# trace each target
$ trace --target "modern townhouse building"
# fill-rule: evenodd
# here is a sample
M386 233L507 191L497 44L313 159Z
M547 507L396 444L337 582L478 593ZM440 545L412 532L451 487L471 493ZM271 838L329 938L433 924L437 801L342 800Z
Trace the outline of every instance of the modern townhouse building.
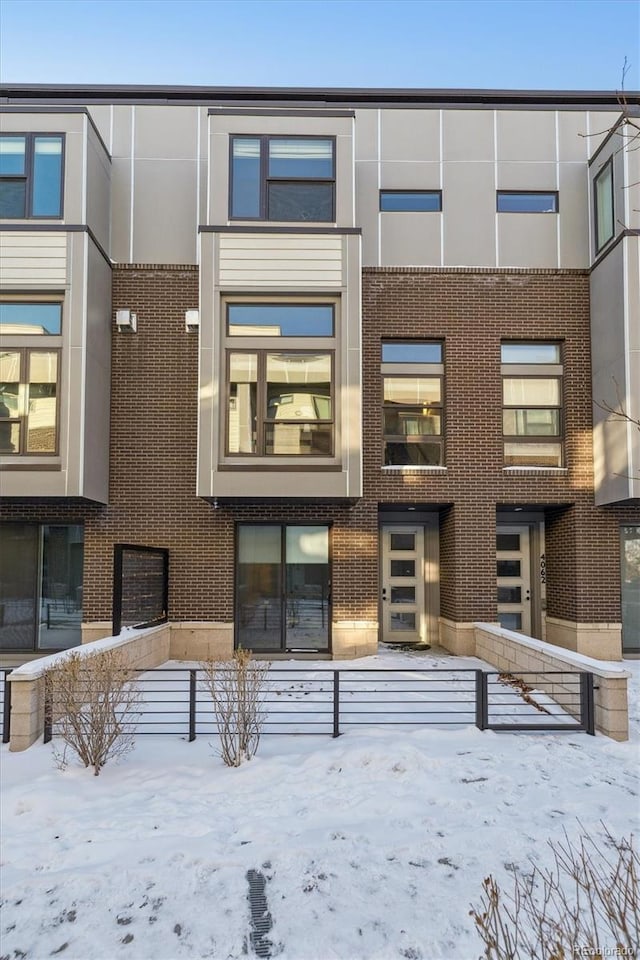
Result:
M473 622L489 622L606 660L640 649L640 433L632 420L640 418L640 151L627 149L629 129L614 93L14 86L2 90L0 138L0 491L0 647L4 652L41 653L111 634L114 544L168 547L172 656L228 655L237 643L273 655L352 657L374 652L379 641L440 645L457 654L473 650ZM638 117L639 96L628 95L624 111Z

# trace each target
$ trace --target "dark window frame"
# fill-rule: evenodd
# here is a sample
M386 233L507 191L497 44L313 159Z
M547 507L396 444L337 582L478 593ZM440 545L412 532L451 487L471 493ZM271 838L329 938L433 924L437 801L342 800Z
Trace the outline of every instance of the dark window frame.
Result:
M379 212L390 213L441 213L443 210L443 189L379 189ZM407 195L432 196L438 198L438 209L434 210L385 210L383 207L383 195Z
M328 459L335 457L336 394L335 353L334 348L310 349L296 349L267 347L253 348L244 345L238 348L227 343L225 362L225 405L224 414L225 458L241 458L251 460L271 458L299 458ZM299 454L291 453L265 453L267 425L274 423L298 425L312 421L292 420L272 420L267 417L267 388L266 359L268 354L283 353L305 356L316 356L320 354L329 356L331 367L330 390L331 411L332 415L330 419L319 419L311 422L331 426L331 443L330 452L308 453ZM255 355L257 360L256 395L256 449L254 453L229 451L229 421L231 380L230 373L230 360L232 354ZM274 344L279 342L274 337Z
M322 135L252 134L245 134L230 134L229 139L229 177L228 200L229 220L236 221L288 223L336 223L336 143L337 139L335 135ZM324 178L320 177L277 177L269 176L268 166L269 160L269 143L273 140L284 140L321 140L330 141L332 145L332 158L333 176ZM284 221L270 217L268 207L268 186L271 182L284 184L325 183L332 184L331 198L332 202L332 216L330 220L315 221L299 219L292 219ZM260 141L260 182L259 215L254 217L234 215L233 210L233 182L234 174L233 159L233 148L235 139L242 140L254 139Z
M500 366L511 368L509 372L502 372L501 377L502 398L501 413L501 429L503 453L503 465L507 468L517 469L521 467L533 469L550 469L548 464L507 464L505 455L506 443L538 445L552 443L560 445L560 464L554 469L565 468L565 435L564 358L564 344L556 340L543 340L537 339L528 341L502 340L501 351L503 345L527 344L554 345L559 347L559 359L557 363L541 363L533 361L519 363L503 362ZM536 380L550 379L559 380L559 404L505 404L504 399L504 382L507 379ZM558 412L558 434L547 434L531 435L507 434L504 430L504 412L519 410L549 410ZM539 372L534 373L517 371L523 367L539 367Z
M5 529L14 526L31 529L36 535L37 545L31 580L34 605L32 627L29 638L29 645L11 646L2 644L0 652L27 654L37 652L44 656L79 646L81 642L79 622L77 633L77 643L62 647L45 645L40 642L42 626L49 626L49 609L43 605L43 584L45 580L45 556L47 548L45 537L45 528L81 528L83 555L86 543L85 535L86 531L85 521L81 519L74 522L61 521L41 522L5 520L0 522L0 527ZM82 596L76 593L76 603L82 613L83 602ZM78 587L83 587L84 580L82 576Z
M550 215L559 214L559 190L496 190L496 212L501 214ZM504 196L548 196L554 198L555 205L555 209L546 211L536 210L500 210L500 199Z
M326 527L328 535L328 593L327 647L315 649L309 652L332 653L332 627L333 559L333 538L334 520L324 520L314 522L306 519L298 521L258 520L251 521L234 521L234 595L233 599L234 619L234 650L239 648L238 638L239 578L239 548L240 544L239 529L243 527L280 527L281 539L280 572L280 593L281 603L284 608L286 589L286 579L283 575L286 571L286 532L288 527ZM282 653L294 648L287 648L285 643L286 633L286 616L281 616L280 644L271 650L260 650L259 653Z
M312 339L325 340L335 338L336 334L336 301L321 301L316 299L283 301L271 300L257 300L248 298L244 300L225 300L225 323L226 337L231 338L241 337L244 341L250 337L254 339L264 337L270 337L276 344L286 339ZM285 334L278 336L257 332L249 334L230 333L229 309L236 306L250 307L254 306L259 308L265 306L284 307L315 306L331 308L332 316L332 332L328 334Z
M28 307L39 306L58 306L60 310L60 330L56 333L36 333L19 330L13 333L4 333L0 323L0 336L5 337L59 337L63 334L64 300L55 298L49 299L37 299L32 296L17 297L14 293L13 297L9 295L0 296L0 305L17 306L23 305Z
M381 463L384 468L391 467L421 469L432 467L436 468L445 466L446 409L445 340L435 339L415 338L414 343L426 343L439 345L441 349L441 361L431 363L418 361L414 364L406 363L416 367L423 366L424 374L408 373L386 373L385 367L403 365L403 361L381 361L381 392L382 430ZM386 409L396 409L395 405L384 402L384 382L386 378L399 379L414 379L421 376L427 379L438 379L440 383L440 402L430 403L428 407L439 411L440 419L440 433L433 435L398 435L385 433L384 416ZM425 443L437 443L440 449L440 463L422 466L417 464L386 464L386 443ZM381 341L380 357L382 358L382 348L385 343L410 343L412 338L394 338ZM435 373L429 372L428 367L443 367L442 372ZM405 406L423 410L424 404L408 404Z
M420 364L425 365L443 365L445 361L445 345L444 340L406 337L397 337L393 338L385 338L381 340L380 360L381 364L409 364L416 365ZM440 359L432 361L410 360L406 361L398 360L385 360L383 356L383 351L385 346L394 344L407 345L423 345L438 346L440 349Z
M611 157L603 165L593 180L594 227L594 243L596 256L615 238L616 230L614 176L613 157ZM611 234L598 244L599 232L598 205L598 181L610 170L610 198L612 217Z
M29 385L29 360L32 353L53 353L57 354L56 373L56 395L55 446L53 451L27 451L28 421L29 413L27 408L19 417L4 417L0 419L0 423L7 424L18 423L20 427L20 443L18 452L0 452L1 457L19 458L18 457L46 458L59 456L60 446L60 418L61 396L61 362L62 350L58 347L28 346L4 347L6 353L20 353L20 377L19 384L22 389L26 390Z
M14 174L0 175L0 184L6 182L25 182L25 212L23 216L4 218L8 220L37 220L41 221L54 220L62 220L64 216L64 193L66 150L66 134L58 131L48 132L39 131L35 132L11 131L3 131L0 138L25 138L25 174ZM33 213L33 197L35 182L35 173L34 169L35 157L35 139L48 137L61 139L61 162L59 192L59 215L38 215Z

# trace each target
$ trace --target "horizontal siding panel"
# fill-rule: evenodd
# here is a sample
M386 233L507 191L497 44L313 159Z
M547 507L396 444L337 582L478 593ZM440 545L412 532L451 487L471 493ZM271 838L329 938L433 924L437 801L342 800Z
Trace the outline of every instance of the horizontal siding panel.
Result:
M308 286L340 286L342 282L342 236L335 237L273 234L269 236L243 235L220 235L219 254L219 278L221 284L240 285L244 283L259 284L265 287L273 285Z
M250 260L254 259L267 260L272 260L284 258L293 258L302 262L306 262L310 260L319 260L323 262L333 263L341 261L341 251L323 251L315 249L303 249L297 252L295 248L281 249L268 249L260 250L243 248L235 250L225 250L221 256L222 260Z
M3 247L36 247L65 248L68 234L62 231L57 231L49 233L38 231L29 232L25 231L0 231L0 245Z
M63 268L66 258L54 257L49 256L19 257L12 257L11 262L14 269L31 270L34 266L38 269L59 269L62 263ZM4 260L4 249L0 251Z
M67 234L63 232L48 233L40 232L8 232L0 232L0 282L5 285L26 285L33 286L39 283L66 283L67 271Z
M341 273L341 267L339 263L335 265L322 261L294 261L286 259L279 259L271 261L263 261L255 259L244 261L231 260L221 261L220 268L221 273L229 271L250 271L254 270L265 271L275 270L280 272L286 271L307 273L324 272L339 278Z
M6 269L5 264L0 267L0 282L4 285L9 285L15 282L27 282L31 285L37 286L41 282L47 282L66 283L65 270L61 268L51 269L37 269L33 268L25 269Z
M299 249L303 248L323 250L342 250L342 236L336 236L314 235L310 236L286 234L280 235L274 233L269 235L220 235L220 249L243 249L248 247L252 249Z
M249 271L220 275L220 282L226 286L232 284L242 286L248 283L259 283L263 286L275 285L282 286L298 287L302 284L306 287L339 287L341 282L332 277L328 277L324 274L320 275L316 274L309 276L299 273L261 273L253 270Z

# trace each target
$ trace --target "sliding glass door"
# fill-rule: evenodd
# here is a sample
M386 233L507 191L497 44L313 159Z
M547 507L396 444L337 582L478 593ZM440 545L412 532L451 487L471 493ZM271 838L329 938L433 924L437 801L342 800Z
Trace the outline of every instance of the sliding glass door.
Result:
M0 527L0 649L4 651L33 651L38 618L39 570L39 528L36 524L14 523L2 523Z
M19 523L10 522L0 524L0 651L32 652L36 650L61 650L80 644L83 596L83 529L82 525Z
M325 525L243 524L237 527L236 603L236 645L259 652L327 651L329 647L330 603L329 527Z

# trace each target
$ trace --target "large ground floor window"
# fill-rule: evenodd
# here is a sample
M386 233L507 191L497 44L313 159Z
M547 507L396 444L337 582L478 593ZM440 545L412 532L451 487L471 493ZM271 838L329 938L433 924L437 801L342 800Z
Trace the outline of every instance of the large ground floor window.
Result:
M621 527L621 589L622 611L622 637L623 653L640 653L640 526L634 525Z
M0 523L0 650L7 651L61 650L80 644L81 640L84 531L82 525L15 523Z
M299 651L323 651L329 648L330 624L330 590L329 527L325 525L240 524L237 528L236 595L236 640L238 646L260 652Z

